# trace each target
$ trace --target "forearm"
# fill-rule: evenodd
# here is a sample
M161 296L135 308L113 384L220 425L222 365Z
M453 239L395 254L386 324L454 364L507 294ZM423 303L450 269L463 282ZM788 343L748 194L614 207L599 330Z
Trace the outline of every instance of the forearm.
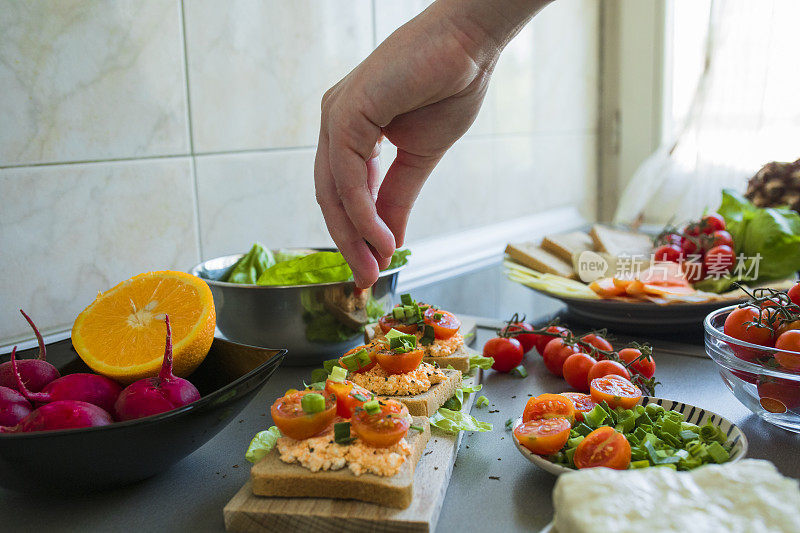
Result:
M432 7L443 15L463 37L465 47L480 60L484 56L497 56L508 43L529 21L536 14L554 0L437 0Z

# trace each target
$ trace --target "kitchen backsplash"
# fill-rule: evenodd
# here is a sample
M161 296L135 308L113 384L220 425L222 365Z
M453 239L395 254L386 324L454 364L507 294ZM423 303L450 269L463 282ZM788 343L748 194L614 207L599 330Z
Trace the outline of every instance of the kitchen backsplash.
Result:
M161 269L187 270L201 259L244 251L254 239L275 247L331 244L312 190L320 97L396 28L422 10L430 2L389 0L184 0L118 0L96 1L0 0L0 266L0 346L32 336L17 309L24 308L47 333L66 329L97 292L141 271ZM595 211L598 96L599 4L596 0L559 0L543 12L508 47L497 66L483 109L469 133L447 154L424 189L409 226L408 242L426 239L433 227L439 235L531 214L552 207L576 204L589 219ZM386 160L392 156L392 146L385 146Z

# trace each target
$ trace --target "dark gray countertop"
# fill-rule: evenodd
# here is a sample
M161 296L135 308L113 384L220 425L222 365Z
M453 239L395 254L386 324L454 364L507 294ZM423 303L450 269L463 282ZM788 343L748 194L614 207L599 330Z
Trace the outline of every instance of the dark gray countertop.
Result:
M250 465L244 459L244 451L252 435L270 424L265 407L308 374L309 369L282 367L230 426L187 458L162 475L128 487L100 494L70 497L33 497L0 490L0 529L6 531L219 531L223 531L222 508L247 480ZM473 409L473 416L495 424L494 432L464 435L438 525L439 532L474 530L537 531L552 519L551 492L555 478L526 461L514 446L504 421L519 416L529 395L566 390L564 381L548 374L538 354L527 355L528 378L522 379L489 371L485 373L483 392L493 405L483 409ZM795 456L800 447L800 436L770 425L750 413L727 391L712 361L702 356L702 338L696 331L677 337L672 335L653 340L657 360L658 396L700 406L725 416L741 427L750 441L749 457L769 459L785 474L800 479L800 465ZM497 266L414 291L415 297L460 313L496 319L506 318L515 311L527 313L530 319L539 320L559 312L562 304L505 280ZM494 334L490 329L479 329L478 347ZM659 345L669 346L669 351L659 352Z

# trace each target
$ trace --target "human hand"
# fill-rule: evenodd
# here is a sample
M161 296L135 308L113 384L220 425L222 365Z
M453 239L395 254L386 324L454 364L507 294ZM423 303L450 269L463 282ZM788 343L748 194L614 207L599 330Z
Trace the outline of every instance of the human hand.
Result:
M514 0L499 2L440 0L389 37L368 57L323 96L320 133L314 170L316 195L332 238L352 268L356 285L365 289L376 281L380 268L386 267L395 248L403 245L410 210L428 176L449 147L464 134L476 117L485 94L491 72L503 46L545 2ZM378 156L383 135L397 147L397 155L381 183Z

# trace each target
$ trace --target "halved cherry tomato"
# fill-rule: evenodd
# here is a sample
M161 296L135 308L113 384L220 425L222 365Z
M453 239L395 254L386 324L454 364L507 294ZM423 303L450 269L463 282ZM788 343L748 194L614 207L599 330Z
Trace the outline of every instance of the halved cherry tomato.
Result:
M329 426L336 416L336 399L335 395L313 390L306 390L292 393L277 399L271 407L271 414L275 424L283 435L298 440L309 438L323 431ZM323 411L309 414L302 409L301 403L302 397L308 394L321 394L325 399L325 407Z
M725 334L742 341L766 347L773 347L775 340L772 331L767 327L758 325L759 316L768 314L770 309L758 310L753 307L748 306L735 309L726 318L723 328ZM767 355L767 351L730 344L732 350L737 357L747 361L752 361L759 356ZM762 316L762 324L766 323L765 316Z
M544 354L544 350L549 341L557 337L549 335L539 334L535 342L535 347L538 353L543 356ZM545 330L548 332L563 335L570 332L568 329L563 327L552 325L554 326L550 326Z
M575 466L579 469L597 467L605 467L618 470L625 470L629 467L631 458L631 446L623 434L608 426L602 426L589 433L577 446L574 456Z
M486 342L483 349L483 355L494 359L492 366L494 370L502 372L509 372L521 363L524 355L521 343L513 338L499 337L495 337Z
M423 320L426 324L431 325L434 329L434 334L436 339L448 339L455 335L459 330L461 326L460 320L454 315L447 311L434 309L432 306L425 311ZM437 314L441 315L437 321L435 318Z
M397 443L407 434L411 421L407 407L397 400L379 400L381 411L375 414L370 414L362 408L357 408L351 419L351 428L366 444L377 447L388 447Z
M327 379L325 387L325 393L336 395L336 411L337 415L343 418L351 418L355 408L370 400L374 396L371 392L364 388L348 380L337 382Z
M617 407L621 407L625 409L629 409L635 406L643 395L639 388L628 380L618 375L608 375L604 377L593 379L590 384L590 390L591 398L597 403L604 401L613 409Z
M417 324L405 324L401 321L394 318L393 314L388 314L379 318L378 323L384 334L388 333L392 329L408 334L413 334L417 332L418 328Z
M582 422L584 418L584 413L590 412L596 404L592 399L590 395L581 393L571 392L562 392L561 395L570 399L573 403L575 407L575 420L578 422Z
M603 337L595 333L591 333L581 337L581 341L583 341L593 346L599 350L606 351L613 351L613 347L610 342ZM603 358L602 354L597 354L598 360ZM587 349L586 353L592 355Z
M587 377L589 384L594 379L614 374L628 379L631 377L629 371L621 364L615 361L607 360L596 362L589 371Z
M563 375L566 382L575 389L582 392L588 392L589 388L589 384L588 375L591 369L597 362L594 358L584 353L574 353L565 359L562 369Z
M565 418L572 423L575 419L575 404L568 398L559 394L554 394L546 393L538 396L530 398L527 402L523 414L523 422L538 419Z
M523 333L526 331L531 331L534 329L532 325L522 321L512 323L501 330L501 335L505 336L510 335L520 342L524 354L528 352L535 346L541 336L533 333Z
M406 353L397 353L390 349L386 348L382 348L375 351L376 360L380 367L389 374L402 374L410 372L416 369L422 360L425 352L421 349L415 349Z
M779 336L775 343L775 348L789 352L798 352L796 353L776 352L774 356L780 366L792 371L800 371L800 330L795 329L786 331Z
M362 348L366 350L372 361L371 363L357 370L353 370L348 368L348 372L353 373L360 373L365 372L373 368L377 364L375 352L379 348L383 348L383 344L378 341L372 341L371 343L364 345L358 346L346 352L343 356L339 358L339 366L347 368L342 361L345 356L359 352Z
M550 372L557 376L563 376L563 369L564 363L568 357L581 351L578 346L566 344L564 338L558 338L554 338L545 346L543 354L543 358L545 365Z
M532 452L539 455L550 455L559 451L566 443L569 438L571 428L571 424L569 420L565 418L551 418L549 419L541 419L531 420L517 426L514 430L514 435L523 446Z
M656 367L654 359L651 354L650 359L641 359L631 364L631 362L642 356L642 352L640 350L633 348L624 348L618 352L619 357L627 364L629 364L631 369L635 372L640 374L647 379L654 377Z

